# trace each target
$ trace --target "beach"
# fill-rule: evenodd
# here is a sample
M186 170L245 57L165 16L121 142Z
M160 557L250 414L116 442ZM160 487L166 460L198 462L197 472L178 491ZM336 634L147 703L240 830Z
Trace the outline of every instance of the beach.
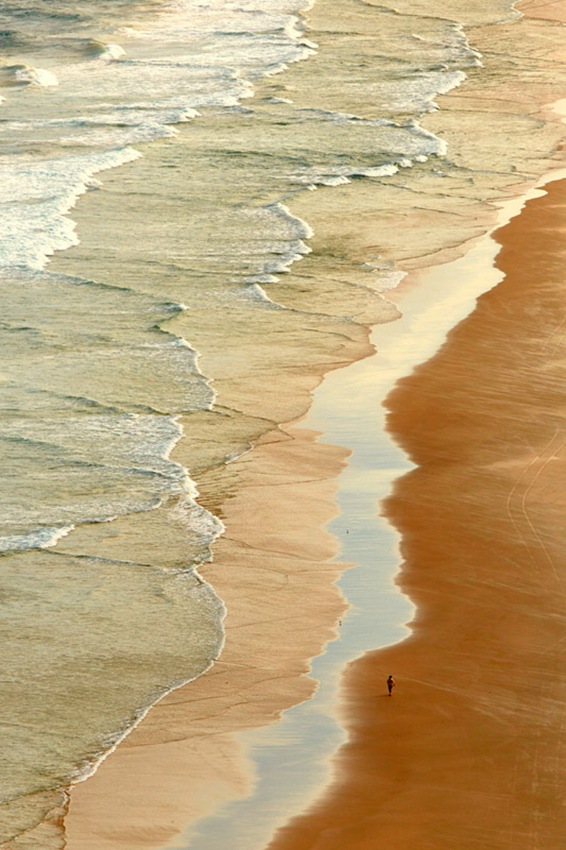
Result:
M366 848L398 844L428 848L471 847L562 846L565 822L560 800L564 779L562 704L564 699L562 531L564 456L564 429L560 379L564 350L562 293L563 289L565 182L559 181L546 186L547 195L529 202L521 214L494 236L503 247L496 261L506 279L479 299L476 310L452 332L439 354L401 382L388 401L390 429L419 467L400 480L383 509L402 533L403 568L398 583L417 605L410 637L400 644L369 654L350 666L345 677L343 714L351 738L335 760L335 781L319 804L280 832L269 848ZM398 682L390 699L384 682L391 671Z
M483 846L510 848L525 840L559 848L564 826L559 799L563 780L561 707L563 696L561 535L563 456L563 427L559 376L563 353L562 278L565 181L552 182L493 238L503 247L495 262L505 279L479 299L476 309L450 333L440 352L400 383L387 400L389 428L417 467L399 481L382 509L402 535L403 567L397 583L417 606L409 637L394 646L367 654L346 668L338 711L350 739L333 760L333 780L320 801L277 833L269 848L375 847L388 842L414 843L424 847ZM181 827L210 813L224 801L248 795L254 782L253 764L232 732L275 720L282 707L308 697L313 685L293 663L295 652L281 658L282 628L304 635L305 612L290 606L298 619L262 623L260 636L237 585L230 609L248 618L242 627L255 645L275 646L278 660L277 688L244 665L248 650L233 660L229 651L208 675L160 703L90 781L74 788L67 824L70 847L180 846ZM223 539L220 562L229 570L242 559L238 533L249 547L279 561L287 582L296 582L279 519L307 532L292 537L303 581L304 557L318 539L317 557L332 557L332 539L314 531L332 514L333 476L345 462L344 454L313 442L313 433L298 431L299 443L279 438L252 451L225 508L230 537ZM303 469L308 483L286 484L291 501L275 516L264 512L279 457L286 471ZM327 584L324 606L314 615L327 623L344 613L345 600ZM261 511L261 528L250 534L249 517ZM384 683L390 671L398 682L390 699ZM259 479L264 497L259 508L254 484ZM516 339L522 343L521 368L517 367ZM337 579L334 561L323 578ZM300 638L307 656L317 648ZM190 775L191 795L180 792ZM253 693L251 703L233 697ZM270 573L269 595L277 573Z
M562 279L565 181L550 182L493 238L502 248L494 263L503 280L481 297L471 315L451 331L440 352L400 383L387 399L389 430L418 468L399 480L382 509L401 534L404 565L397 583L417 607L409 639L356 660L345 672L339 712L350 739L333 761L334 780L319 802L276 834L269 848L375 847L393 841L434 848L486 846L509 848L526 839L559 848L564 826L559 804L564 766L560 759L563 696L561 543L563 423L559 374L563 348ZM267 438L231 468L229 487L224 470L200 481L203 503L221 515L229 532L217 543L215 563L208 568L228 607L226 651L210 673L162 701L88 782L74 788L66 824L69 847L180 846L189 824L215 812L228 801L249 796L254 785L254 766L235 732L273 722L285 708L311 696L314 686L307 661L333 637L333 628L311 630L312 622L336 624L348 605L334 584L343 565L333 560L336 544L323 528L333 514L336 479L347 460L347 453L317 441L318 433L288 426ZM245 587L254 587L253 601L242 597L240 581L229 580L236 567L253 571ZM296 606L296 593L310 600L315 581L316 610ZM389 700L384 681L392 670L398 683ZM426 287L435 269L419 273L419 286Z
M557 182L494 236L504 246L494 265L506 277L452 333L439 354L400 383L387 399L389 430L418 468L398 482L382 510L401 535L403 567L397 584L416 606L409 639L366 656L347 666L336 710L350 740L331 760L329 788L316 790L305 815L292 819L265 844L274 850L341 847L372 848L394 842L429 847L513 846L526 839L558 848L563 827L557 802L561 780L559 703L563 674L556 578L548 557L549 547L558 546L559 505L548 501L557 492L561 465L551 459L558 450L559 388L543 393L533 417L533 389L561 356L558 347L548 359L547 335L558 340L545 310L550 309L554 324L561 322L559 258L564 211L556 197L564 185ZM345 565L335 561L337 546L323 528L335 512L336 477L348 459L348 451L334 448L298 426L269 433L249 454L226 469L198 478L202 503L225 521L227 532L215 545L214 564L202 570L227 604L227 642L221 659L208 674L162 700L89 781L74 788L65 827L70 850L123 847L217 847L233 832L236 807L209 837L198 825L253 794L259 778L247 741L237 733L277 722L282 711L310 697L318 684L307 676L311 659L336 635L337 624L349 605L334 584ZM313 224L315 237L331 239L337 228L336 198L325 196L331 208L296 199L294 210ZM426 286L438 267L408 256L406 288ZM557 273L537 292L537 268L551 264ZM269 289L285 301L297 297L287 282ZM358 228L349 239L353 254L368 237ZM386 694L385 679L393 671L398 684L390 701ZM243 597L241 581L229 578L246 567L251 570ZM353 357L367 356L370 350L359 335ZM509 421L525 423L508 446ZM433 254L434 261L449 261L466 250ZM527 345L517 372L517 338ZM367 215L363 190L352 198ZM237 848L248 846L239 834L231 839ZM544 321L532 327L528 318L544 314ZM307 607L296 606L299 587ZM535 308L537 295L552 302ZM490 271L477 264L478 277Z
M7 161L24 134L22 222L0 249L8 305L3 375L5 467L13 505L2 540L9 645L0 720L9 742L0 812L0 844L8 850L135 850L365 849L395 844L435 849L559 846L564 827L560 806L563 683L560 519L563 513L562 288L565 182L562 178L564 68L560 54L561 12L556 4L521 3L522 18L503 0L492 5L428 2L421 15L403 0L395 8L338 0L230 8L230 25L215 0L205 4L137 4L104 11L105 41L87 41L99 9L76 12L68 40L48 8L45 45L33 30L10 41L11 56L25 50L50 70L4 66ZM27 221L42 201L46 219ZM397 680L391 698L384 684L389 673ZM20 211L17 186L7 212ZM28 125L18 119L21 103L29 109Z

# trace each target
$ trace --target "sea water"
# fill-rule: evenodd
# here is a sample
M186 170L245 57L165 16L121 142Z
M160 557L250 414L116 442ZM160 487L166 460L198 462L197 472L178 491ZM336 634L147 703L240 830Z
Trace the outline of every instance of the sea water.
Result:
M509 2L358 3L353 0L147 0L143 2L20 0L0 9L0 285L2 293L0 399L3 674L0 692L0 842L18 846L59 846L57 823L67 784L87 774L160 696L205 671L222 649L224 605L195 569L211 558L211 545L223 529L222 519L199 504L197 476L246 452L259 435L305 411L312 385L304 376L337 365L341 335L352 335L360 323L388 322L399 315L388 294L412 265L478 234L487 202L543 170L560 136L551 124L505 109L489 145L473 144L474 110L443 120L435 99L472 79L497 92L521 75L513 64L513 26L520 18ZM473 41L474 28L487 23L498 27L506 58L488 61ZM356 241L356 227L347 219L348 199L354 199L374 239ZM549 71L532 57L530 71L542 76ZM278 389L282 375L290 392Z

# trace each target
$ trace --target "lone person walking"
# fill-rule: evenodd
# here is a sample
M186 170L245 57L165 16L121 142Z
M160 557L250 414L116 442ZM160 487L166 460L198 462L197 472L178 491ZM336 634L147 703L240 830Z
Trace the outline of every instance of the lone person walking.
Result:
M392 696L392 691L395 686L395 682L393 676L390 674L387 679L388 696Z

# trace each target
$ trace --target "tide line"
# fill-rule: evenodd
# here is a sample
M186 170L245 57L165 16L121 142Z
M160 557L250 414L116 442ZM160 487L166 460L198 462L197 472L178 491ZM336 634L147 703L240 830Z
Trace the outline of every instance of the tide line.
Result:
M397 294L403 317L392 323L375 327L371 338L377 353L338 371L330 373L314 394L312 408L299 425L322 433L324 442L349 448L352 454L339 480L338 503L340 514L328 527L340 542L339 560L358 565L344 573L339 584L351 607L341 622L339 635L312 664L311 674L320 684L313 698L287 711L276 725L237 734L255 765L257 780L253 796L229 804L217 815L199 823L183 846L195 850L224 850L228 843L233 850L260 850L266 847L275 831L295 815L305 811L323 793L332 776L332 757L346 738L338 718L340 676L346 665L366 652L402 641L408 634L414 606L396 587L395 578L400 566L399 535L380 514L380 503L390 492L395 480L414 466L387 433L384 402L398 380L432 357L444 343L448 333L474 309L477 298L497 285L504 276L493 264L501 248L491 234L520 213L527 200L543 195L545 184L566 177L566 169L548 174L522 197L501 203L493 230L478 240L465 255L452 262L423 271L406 279Z

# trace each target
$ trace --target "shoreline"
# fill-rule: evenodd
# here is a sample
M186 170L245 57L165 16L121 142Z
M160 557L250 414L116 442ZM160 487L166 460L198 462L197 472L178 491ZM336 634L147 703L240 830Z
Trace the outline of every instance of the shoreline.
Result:
M559 392L549 375L560 359L545 342L546 320L559 322L561 239L565 216L566 180L551 176L543 195L529 200L521 213L493 234L503 244L495 263L506 275L502 282L479 298L477 308L453 330L439 352L399 383L387 400L391 432L419 466L400 479L384 508L403 537L404 566L397 583L417 606L409 638L391 647L370 652L347 667L343 685L343 717L350 739L334 760L334 782L318 802L279 831L269 850L345 847L373 848L378 840L429 848L515 847L521 835L558 850L565 826L558 803L564 768L557 756L560 740L559 708L565 686L560 671L560 597L555 598L557 559L564 555L559 539L562 502L558 487L565 460L552 462L561 444L554 432L560 427ZM390 671L398 678L393 700L386 699L385 679ZM527 348L517 371L516 339L521 338ZM552 314L541 321L536 291ZM539 278L538 268L555 270L555 279ZM538 402L538 415L527 418L524 411ZM518 433L510 440L510 421ZM482 364L488 372L482 385Z
M70 816L66 822L69 850L109 849L118 846L135 848L142 834L147 846L161 847L172 846L193 822L214 812L216 807L247 796L257 780L249 755L249 747L263 735L252 730L278 717L285 708L309 698L315 687L313 681L305 678L309 664L293 669L294 683L286 692L287 702L281 692L277 695L278 707L259 704L260 716L244 704L243 713L231 718L231 734L218 745L218 736L223 736L223 730L216 725L218 719L233 711L234 696L258 683L249 681L248 674L225 688L217 688L224 671L222 659L207 674L164 698L137 729L120 746L89 781L72 789ZM312 407L309 415L287 433L287 426L283 426L283 433L272 432L264 438L253 452L223 470L224 479L217 492L228 492L227 510L235 509L228 525L228 536L215 545L215 563L200 569L206 579L210 569L215 588L221 579L216 570L223 564L229 586L230 565L237 557L237 535L249 536L250 528L246 518L259 506L249 501L255 474L257 483L272 466L279 450L284 452L309 445L306 455L300 451L289 468L295 471L306 461L312 462L311 451L322 451L320 471L324 470L324 475L338 475L346 460L347 449L315 443L323 424L312 418ZM343 566L331 562L336 553L336 541L330 546L331 536L324 529L319 539L327 566L334 582ZM331 478L326 481L325 524L335 515L334 497L337 481ZM204 722L204 739L215 737L216 757L195 744L195 733L202 732ZM215 479L218 473L212 470L208 487L200 485L204 505L208 496L217 499ZM241 586L238 581L232 590L237 594L227 608L237 612L242 607ZM189 806L179 789L190 775L193 799ZM205 772L195 767L196 762L212 763L217 771L216 782ZM333 600L336 620L345 609L343 598L339 590ZM260 540L273 534L268 521L256 530ZM392 326L380 325L377 329L377 336L398 332ZM334 634L327 632L320 640L318 650L310 649L312 658ZM447 266L428 271L429 276L436 273L445 278ZM364 371L369 361L361 359L354 364ZM261 486L262 501L268 502L266 484ZM304 495L298 499L299 506L312 501L312 495L305 501ZM278 550L287 538L276 536ZM249 557L250 548L247 541L244 545L245 559ZM317 519L309 533L322 528ZM406 287L405 297L419 288ZM507 207L517 207L521 201L507 202ZM105 812L104 825L100 823L100 811ZM340 382L341 370L332 374ZM194 789L202 783L206 793ZM252 729L244 737L239 730ZM464 315L469 312L469 306L463 305ZM236 505L229 506L234 493ZM257 632L251 643L257 646ZM184 738L185 750L178 742ZM192 767L186 768L189 756ZM166 815L168 828L162 823ZM274 491L273 502L278 505ZM298 537L295 543L302 548ZM224 551L216 549L219 543ZM420 307L415 310L418 318Z
M165 696L87 781L72 787L70 813L66 819L67 847L138 847L142 835L145 846L162 847L181 835L190 821L213 813L223 802L249 794L254 782L254 769L234 732L276 721L284 709L310 697L317 685L308 675L308 658L321 652L325 642L336 635L331 623L337 622L347 605L335 582L346 565L335 563L336 542L324 527L335 514L336 480L348 452L337 447L317 444L317 432L291 426L265 436L252 451L221 472L225 488L227 472L232 479L222 511L228 530L215 544L215 562L198 570L207 581L207 571L214 571L215 588L220 584L227 609L227 638L221 659L199 678ZM218 472L213 470L199 482L202 502L217 497L214 480ZM286 533L289 521L304 530L290 541ZM263 517L252 531L247 520L250 510ZM310 628L313 616L326 625L323 630ZM283 620L276 614L281 606L294 615ZM301 596L307 606L316 597L316 611L301 606ZM187 800L185 785L191 776L191 800ZM242 590L253 588L253 599L245 599ZM294 642L284 644L291 627ZM307 515L302 508L306 502L311 507ZM265 647L258 657L258 641Z
M154 815L150 817L149 813L146 813L148 820L138 828L142 830L144 837L144 841L154 841L156 846L165 846L169 840L165 835L162 828L161 832L157 827L156 824L159 820L158 816L156 821ZM245 793L246 782L249 786L255 781L253 775L253 770L249 769L249 764L246 764L246 757L245 753L242 753L242 748L240 745L240 753L236 759L240 765L239 770L241 770L243 774L243 780L241 775L233 780L233 788L236 788L236 793ZM144 727L148 734L149 739L154 732L156 734L160 734L155 732L157 725L157 717L156 720L156 727L153 727L153 732L151 731L152 727L144 721ZM171 757L171 749L169 749L169 754L165 756L165 750L162 754L163 757L162 764L166 764ZM135 830L130 837L133 842L133 846L139 846L135 843L139 841L139 835L135 835ZM136 775L137 768L135 767L129 773L135 777L135 782L138 783L139 781L139 775L140 774ZM74 799L78 798L77 797L77 789L87 787L83 785L84 786L77 786L73 788L72 793ZM155 794L157 790L154 785L148 793L149 795L146 799L144 805L150 797L150 796ZM163 802L164 794L161 794L160 800L156 800L157 808L164 805ZM307 694L308 688L302 683L299 688L302 694ZM426 274L426 270L420 270L420 271L412 273L411 278L412 279L416 276L422 274ZM131 767L134 761L133 752L128 753L128 759ZM101 843L101 837L102 836L98 835L95 846L98 847L106 846ZM78 848L86 847L90 846L87 844L72 844L71 849L75 846ZM119 801L119 805L122 812L123 807L124 798L122 794ZM176 779L177 775L174 769L170 770L171 779ZM127 741L130 739L126 739L125 743L121 744L119 750L125 749L128 746ZM119 832L119 824L117 823L114 831L117 836ZM169 817L171 813L171 810L165 806L164 811L167 811L167 816ZM92 776L88 783L89 787L93 787L92 786L93 779ZM122 833L120 840L122 842L127 839L124 838L125 833ZM120 783L122 784L124 780L123 774L119 779ZM153 819L153 826L149 826L149 820ZM152 715L158 708L161 703L151 712ZM133 750L139 745L133 744L131 748ZM208 798L205 802L207 806L211 802ZM114 796L115 792L110 791L110 797ZM107 830L108 824L104 825L104 830ZM194 681L189 687L194 688ZM174 721L174 728L177 729L175 723L178 721ZM205 574L207 568L205 567L203 571ZM232 486L232 482L229 482L230 486L228 489ZM98 804L95 804L95 812L96 810ZM299 674L304 676L304 671ZM268 435L266 439L270 439L270 435ZM173 744L173 748L179 745ZM277 293L277 287L274 287L274 288ZM180 692L173 692L173 694L180 693ZM201 488L203 493L205 488ZM233 468L234 470L236 467L236 463ZM174 802L171 798L170 803ZM215 564L212 568L214 570L215 568ZM238 745L234 748L238 749ZM108 809L104 809L105 811L109 811ZM137 803L139 806L139 799ZM127 845L122 844L123 847ZM213 476L216 473L212 473ZM295 691L295 695L298 693ZM247 770L247 776L245 775ZM160 789L160 792L164 789ZM180 690L183 691L182 687ZM92 823L91 825L90 830L92 827ZM167 830L165 828L165 833ZM153 835L153 838L150 836ZM165 841L165 844L162 842ZM312 687L312 685L308 687ZM158 738L155 740L159 740ZM107 846L111 846L110 844ZM255 448L254 451L255 454ZM206 501L206 495L205 498ZM216 545L215 548L216 551Z

